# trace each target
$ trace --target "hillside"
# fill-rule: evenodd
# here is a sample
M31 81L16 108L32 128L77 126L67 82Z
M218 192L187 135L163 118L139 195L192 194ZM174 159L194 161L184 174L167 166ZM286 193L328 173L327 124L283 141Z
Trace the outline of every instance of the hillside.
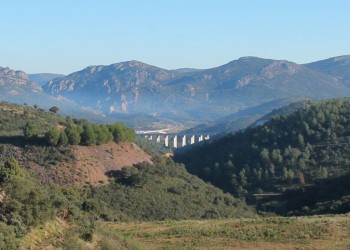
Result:
M123 62L105 66L91 66L62 78L53 79L43 87L46 93L56 96L63 96L72 100L81 106L86 106L112 114L135 114L140 113L152 115L159 118L175 120L179 122L197 121L207 121L214 120L247 108L282 99L298 97L320 99L350 96L350 90L343 82L329 75L289 61L264 59L253 57L244 57L215 68L204 70L166 70L136 61Z
M290 105L303 98L290 98L286 99L277 100L265 103L255 106L243 109L233 114L224 117L214 121L201 124L190 129L183 131L183 133L194 134L202 134L223 135L235 132L236 131L247 128L249 126L269 120L270 117L276 113L276 110L283 109L283 107ZM282 110L279 112L283 112Z
M24 104L37 107L48 110L50 107L56 106L60 108L60 113L81 118L90 118L88 120L109 123L113 123L113 120L104 116L101 112L98 112L89 108L78 106L71 101L61 96L56 96L54 97L42 91L42 87L36 82L31 80L32 76L22 71L16 71L6 67L7 68L0 67L0 101L10 102L11 103Z
M73 239L88 245L98 236L95 224L100 223L122 221L141 221L224 218L250 217L255 215L254 209L247 206L243 200L237 199L188 173L183 165L174 163L171 159L159 156L151 158L136 145L132 143L135 139L134 131L119 123L108 125L91 123L69 117L62 118L56 114L25 106L1 103L0 108L1 113L0 158L0 249L16 249L26 241L25 236L30 237L34 227L39 227L43 230L52 221L56 222L44 235L52 234L56 241L55 248L78 249L71 245L76 243ZM33 247L41 241L35 240Z
M350 86L350 58L349 54L344 56L340 56L327 59L310 63L309 64L305 64L305 66L331 76L335 78L339 81L344 83L346 86Z
M279 194L291 189L301 188L315 185L323 179L340 177L348 173L350 168L348 156L350 147L349 140L349 130L350 122L348 114L350 107L350 99L336 99L315 104L288 115L275 116L263 125L245 130L215 141L197 147L184 153L175 154L175 159L186 164L188 171L221 188L236 195L247 197L251 202L255 202L266 194L272 193L277 196L269 196L270 200L279 199ZM277 203L274 208L286 213L292 212L284 203ZM325 204L322 214L326 211L331 212L331 203ZM350 211L350 208L345 198L343 211ZM339 193L338 200L350 194L350 192ZM328 193L328 198L319 199L314 203L331 200ZM318 213L310 209L305 213ZM300 205L308 206L303 199Z

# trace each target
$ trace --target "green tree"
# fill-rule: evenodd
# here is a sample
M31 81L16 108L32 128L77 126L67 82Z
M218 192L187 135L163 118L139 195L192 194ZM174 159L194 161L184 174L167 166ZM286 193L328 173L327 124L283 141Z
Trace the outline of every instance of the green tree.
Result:
M83 126L83 131L81 135L81 143L85 145L92 145L96 144L97 139L97 135L94 130L93 126L90 124L86 124L84 125Z
M18 162L14 157L10 157L4 164L5 165L0 166L0 183L10 180L14 178L23 176L23 172L20 167Z
M61 133L58 129L54 128L52 129L45 134L45 138L48 144L54 146L56 146L58 143Z
M59 110L60 109L56 106L54 106L50 108L49 111L53 113L57 113Z
M63 146L67 145L69 141L67 135L65 131L61 131L58 142L58 144Z
M74 145L78 145L80 143L81 139L81 137L78 129L77 126L72 124L67 127L65 131L68 139L69 144Z
M24 127L23 130L24 137L27 139L30 139L38 135L38 129L36 125L31 122L27 122Z
M242 169L239 174L239 176L240 182L243 187L247 184L247 178L245 169Z
M120 123L116 123L116 124L110 126L110 131L111 131L115 142L119 143L120 142L128 141L131 142L135 141L136 137L135 131L131 129Z
M269 160L269 151L265 148L264 147L260 153L260 155L261 159L265 162L268 162Z

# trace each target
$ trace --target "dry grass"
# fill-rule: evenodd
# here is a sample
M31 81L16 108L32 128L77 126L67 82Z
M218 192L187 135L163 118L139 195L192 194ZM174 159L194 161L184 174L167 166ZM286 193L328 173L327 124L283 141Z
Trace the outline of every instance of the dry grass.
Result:
M98 230L99 234L106 238L111 239L115 237L127 241L136 242L140 249L146 248L153 249L350 249L350 216L331 216L288 218L274 218L231 220L186 221L176 221L137 223L105 223L101 224Z
M61 240L65 230L68 228L68 224L67 224L63 221L60 219L56 219L56 220L45 223L45 225L39 227L34 229L23 238L20 249L53 249L52 244L56 242Z

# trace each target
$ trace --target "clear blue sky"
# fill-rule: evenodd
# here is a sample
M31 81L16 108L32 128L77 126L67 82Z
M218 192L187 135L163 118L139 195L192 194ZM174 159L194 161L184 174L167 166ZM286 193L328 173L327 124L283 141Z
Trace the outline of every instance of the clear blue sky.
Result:
M0 17L1 32L0 45L0 65L23 70L29 73L50 72L67 74L90 65L108 64L135 59L167 69L186 67L207 68L221 65L243 56L255 56L276 59L283 59L303 63L350 53L350 1L346 0L200 0L168 0L21 0L0 0Z

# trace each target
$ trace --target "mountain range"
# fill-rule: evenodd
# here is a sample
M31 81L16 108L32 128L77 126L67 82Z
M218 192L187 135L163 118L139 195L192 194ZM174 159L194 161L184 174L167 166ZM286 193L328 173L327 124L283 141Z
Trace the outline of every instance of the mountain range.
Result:
M19 73L5 79L0 71L0 79L13 87L13 79L17 79L16 86L28 87L30 93L37 92L55 99L68 100L80 107L100 112L110 116L120 117L124 116L147 115L156 119L195 124L214 121L226 117L234 116L247 110L262 105L273 107L276 102L276 108L282 107L278 103L289 103L296 99L324 99L350 96L350 56L341 56L306 64L298 64L284 60L276 60L253 57L243 57L216 68L204 69L188 69L168 70L149 65L138 61L130 61L108 65L90 66L66 76L43 75L40 77L33 75L29 77ZM262 113L258 107L261 116L266 114L271 108ZM11 88L0 97L12 92ZM48 79L47 83L43 84L42 79Z

